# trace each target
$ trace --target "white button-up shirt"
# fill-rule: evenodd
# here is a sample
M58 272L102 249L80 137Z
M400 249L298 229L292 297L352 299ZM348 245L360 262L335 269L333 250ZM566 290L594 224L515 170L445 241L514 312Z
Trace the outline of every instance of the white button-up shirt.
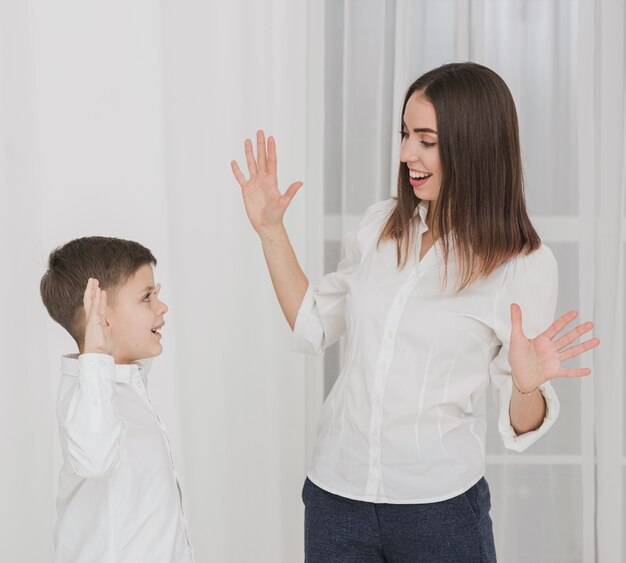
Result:
M115 365L113 357L103 354L63 356L61 364L62 376L59 393L57 414L64 462L60 474L57 508L58 516L55 534L55 563L192 563L194 559L185 526L180 489L173 466L170 445L163 426L149 399L146 388L146 376L150 362L140 362L130 365Z
M397 268L396 241L386 241L377 248L379 234L396 201L388 200L369 207L357 230L344 238L343 257L336 272L326 275L319 284L308 289L294 325L295 350L316 355L345 335L342 371L324 404L319 418L317 443L308 477L321 488L344 497L373 502L402 503L426 503L448 499L469 489L485 473L485 417L474 409L479 399L490 385L499 408L499 431L507 448L522 452L550 428L558 415L559 402L549 382L540 387L547 404L547 412L540 429L517 436L510 425L509 408L512 389L511 369L507 359L511 328L509 307L512 302L520 304L523 314L523 326L526 336L532 339L552 324L557 298L557 266L551 250L544 245L528 256L520 255L497 268L492 274L455 293L456 262L453 250L449 258L447 288L442 291L443 265L441 246L437 241L420 262L418 256L423 233L428 230L425 220L429 202L420 201L414 221L417 232L415 250L402 270Z

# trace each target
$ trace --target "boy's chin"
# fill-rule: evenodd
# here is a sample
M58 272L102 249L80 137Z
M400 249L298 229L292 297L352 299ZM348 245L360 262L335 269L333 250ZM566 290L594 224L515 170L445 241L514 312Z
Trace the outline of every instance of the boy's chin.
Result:
M157 344L145 349L132 354L125 355L121 357L115 356L115 364L131 364L137 361L145 360L159 356L163 350L162 344L158 343Z
M136 362L137 361L140 360L144 360L157 357L158 356L163 352L163 347L159 342L157 345L153 346L148 350L145 350L145 351L141 358L137 358Z

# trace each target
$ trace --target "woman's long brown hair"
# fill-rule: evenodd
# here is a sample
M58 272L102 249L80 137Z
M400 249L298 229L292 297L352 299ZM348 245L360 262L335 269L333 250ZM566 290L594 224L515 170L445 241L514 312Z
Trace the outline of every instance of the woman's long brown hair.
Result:
M457 261L457 292L481 277L486 276L509 259L521 253L529 254L540 246L541 241L528 216L525 201L517 116L513 98L504 81L492 70L474 63L453 63L431 70L416 80L407 90L402 109L402 117L409 99L416 91L422 93L435 109L438 133L438 147L442 170L441 189L435 206L432 225L433 239L441 241L445 265L444 283L447 278L448 256L453 245ZM404 267L413 244L414 230L412 223L420 199L416 197L410 184L407 164L401 162L399 167L397 204L384 225L379 241L396 240L399 269Z

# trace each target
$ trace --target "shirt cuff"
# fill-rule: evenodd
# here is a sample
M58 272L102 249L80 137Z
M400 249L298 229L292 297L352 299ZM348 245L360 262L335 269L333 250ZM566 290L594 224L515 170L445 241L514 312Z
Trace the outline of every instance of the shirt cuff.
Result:
M316 302L313 288L310 285L306 292L297 315L293 330L292 351L314 355L319 355L323 353L324 335L320 320L316 310Z
M501 387L499 391L499 398L498 403L500 407L498 426L505 448L519 452L525 451L529 446L535 442L551 428L558 417L560 410L560 404L557 396L551 384L547 382L540 386L539 388L546 402L546 413L543 421L540 427L535 430L527 432L523 434L517 435L511 425L509 410L512 392L512 377L509 377Z

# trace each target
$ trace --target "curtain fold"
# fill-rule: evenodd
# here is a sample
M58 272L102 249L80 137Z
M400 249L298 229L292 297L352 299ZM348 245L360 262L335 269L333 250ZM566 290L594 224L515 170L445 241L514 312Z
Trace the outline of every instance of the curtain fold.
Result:
M624 302L626 211L625 171L626 150L624 126L626 115L625 29L626 11L624 3L594 2L595 100L593 111L595 128L593 169L596 182L594 186L595 238L594 317L597 324L597 332L603 343L595 358L596 375L594 380L596 412L595 437L597 464L596 484L597 488L596 519L597 547L597 561L618 563L625 559L624 540L626 492L624 481L626 470L626 453L623 410L626 405L624 374Z

